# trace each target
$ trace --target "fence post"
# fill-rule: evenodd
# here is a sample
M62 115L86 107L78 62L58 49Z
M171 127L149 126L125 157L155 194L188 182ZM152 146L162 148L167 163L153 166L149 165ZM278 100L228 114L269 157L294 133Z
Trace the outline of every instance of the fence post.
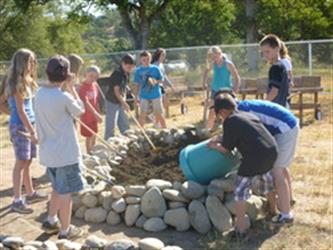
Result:
M308 60L309 74L311 77L312 73L312 44L310 41L308 44Z

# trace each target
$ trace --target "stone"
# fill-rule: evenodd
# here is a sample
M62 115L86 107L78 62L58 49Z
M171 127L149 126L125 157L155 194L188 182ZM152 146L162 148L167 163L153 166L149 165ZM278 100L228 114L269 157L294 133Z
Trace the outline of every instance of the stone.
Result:
M127 204L137 204L141 202L141 198L140 197L132 196L128 196L130 197L126 197L126 199L125 199Z
M106 182L102 181L100 181L96 184L98 185L95 185L91 191L91 194L96 196L100 193L105 190L107 186Z
M207 191L208 195L216 196L222 201L223 201L225 193L225 191L223 187L223 186L217 184L219 184L219 180L215 180L211 182L207 188Z
M86 210L84 218L86 222L97 223L101 223L105 221L107 216L107 211L104 209L100 207L96 208L91 208Z
M147 220L147 218L142 214L137 220L135 224L135 226L139 228L143 228L144 224Z
M42 249L45 250L58 250L58 248L55 243L56 242L50 241L52 240L48 240L44 242L43 243Z
M125 195L126 191L124 187L122 186L117 185L113 186L111 190L113 199L119 199L123 197Z
M185 208L177 208L175 209L167 210L164 216L164 222L168 225L175 227L177 231L187 231L190 227L190 222L189 218L188 213Z
M85 213L87 209L87 208L86 206L82 206L76 210L74 216L76 218L80 219L84 219Z
M110 211L112 207L113 198L112 197L112 192L111 195L104 197L103 200L102 206L106 211Z
M139 197L143 196L146 191L147 190L145 186L141 185L128 185L130 186L126 186L125 189L128 196L137 196Z
M172 201L184 202L188 202L188 199L183 196L180 191L172 189L166 189L164 190L163 191L163 195L165 199Z
M19 249L26 250L37 250L39 249L35 247L30 245L26 245L21 248Z
M121 221L121 216L117 213L113 211L110 211L107 217L107 223L111 225L116 225L120 223Z
M125 198L121 198L117 200L112 203L112 208L115 212L120 213L124 212L126 208L126 203L124 199Z
M181 192L184 196L185 197L191 199L196 199L200 197L204 194L205 190L205 189L202 185L192 181L187 181L183 183L181 188Z
M76 211L78 208L82 206L81 199L82 198L77 195L74 195L72 198L72 211Z
M219 188L223 189L224 192L233 192L235 187L234 183L234 179L233 178L230 178L226 179L216 179L212 181L211 181L209 185L215 186Z
M58 240L55 242L57 247L58 247L59 250L65 250L64 247L65 244L71 242L69 240L65 239L60 239L62 240Z
M138 244L140 250L160 250L165 246L163 242L160 240L156 238L145 238L141 240L140 240Z
M43 242L39 241L28 241L30 242L26 242L25 245L28 245L33 246L38 249L41 249L43 245Z
M166 203L160 190L156 186L152 186L143 196L141 202L141 210L143 214L147 217L154 217L163 216L167 208Z
M125 212L125 222L127 226L133 226L137 220L141 212L140 207L141 206L137 204L135 205L128 205Z
M3 245L12 249L18 249L24 245L24 240L20 237L15 237L12 236L5 238L2 242Z
M4 247L4 246L0 241L0 250L5 250Z
M96 196L89 193L85 194L82 198L82 202L86 207L90 208L94 208L98 204L98 200Z
M186 203L182 202L172 201L168 203L169 208L172 209L186 207Z
M165 189L167 189L172 188L172 184L171 182L159 179L153 179L149 180L146 184L147 189L149 189L154 186L158 188L162 191Z
M232 228L232 218L228 210L221 202L216 196L208 196L206 202L206 206L210 220L215 227L217 229L221 232L223 232L227 231Z
M205 207L200 201L194 200L190 203L190 204L188 209L190 222L193 228L198 232L202 234L205 234L209 232L211 228L211 224L209 218L208 213Z
M153 217L151 218L150 218L145 222L143 227L144 229L145 230L151 232L160 232L166 229L167 227L167 226L164 222L160 217Z
M176 190L180 191L182 186L182 183L178 181L174 181L173 183L173 187L172 188Z
M246 213L245 215L245 223L246 229L249 229L251 226L251 222L250 218Z
M108 197L112 197L112 192L110 191L103 191L99 194L98 199L98 204L103 205L103 203L104 199Z
M178 246L167 246L165 247L164 247L160 250L182 250L184 249Z
M115 241L110 244L109 244L103 249L106 250L135 250L136 248L134 243L130 240L122 239L124 240L119 240Z
M106 246L107 242L107 241L98 237L94 235L90 235L85 241L85 244L91 247L92 248L102 248Z

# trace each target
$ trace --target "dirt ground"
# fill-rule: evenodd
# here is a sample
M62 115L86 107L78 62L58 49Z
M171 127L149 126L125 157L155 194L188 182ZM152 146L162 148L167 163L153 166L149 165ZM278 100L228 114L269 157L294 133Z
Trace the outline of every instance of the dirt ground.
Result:
M293 179L293 189L297 202L294 212L296 220L294 226L289 228L283 228L278 231L271 231L266 228L264 222L260 221L255 224L251 233L251 239L246 245L227 241L218 232L212 232L205 236L200 235L193 231L184 232L180 233L170 229L161 233L149 233L137 228L129 228L122 224L118 226L111 226L107 224L89 225L80 220L73 219L73 224L81 226L86 230L87 234L94 234L108 240L122 239L127 238L137 241L144 237L157 237L169 245L178 245L186 249L292 249L332 249L332 158L332 94L323 94L320 98L322 104L323 121L315 121L311 112L307 113L306 119L307 125L303 127L300 136L295 160L291 168ZM46 216L46 201L32 205L34 213L30 215L20 215L9 211L12 200L12 170L14 162L14 158L4 118L1 117L0 138L0 233L20 236L27 240L45 240L49 238L40 228L41 222ZM171 116L168 120L168 126L174 127L190 123L199 125L202 118L202 98L186 98L189 112L181 116L179 104L171 106ZM46 192L51 191L43 174L45 169L35 160L32 167L33 176L37 178ZM49 239L55 240L55 235Z

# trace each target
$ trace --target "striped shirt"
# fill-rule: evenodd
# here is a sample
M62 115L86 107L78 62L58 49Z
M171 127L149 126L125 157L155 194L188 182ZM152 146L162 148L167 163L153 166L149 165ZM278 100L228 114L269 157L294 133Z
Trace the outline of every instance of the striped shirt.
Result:
M286 132L298 125L298 119L287 109L275 103L267 101L257 100L246 100L238 102L238 110L242 111L249 112L257 116L272 135L281 134Z

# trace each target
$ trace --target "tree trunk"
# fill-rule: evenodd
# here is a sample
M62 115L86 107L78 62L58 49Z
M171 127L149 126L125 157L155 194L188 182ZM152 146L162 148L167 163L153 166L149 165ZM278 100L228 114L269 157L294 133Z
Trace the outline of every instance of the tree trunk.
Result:
M256 43L257 41L257 32L255 20L255 15L257 8L256 0L246 0L246 10L247 24L248 22L246 33L246 42L249 43ZM247 47L247 59L248 67L249 71L257 71L258 69L258 65L259 55L257 47Z

